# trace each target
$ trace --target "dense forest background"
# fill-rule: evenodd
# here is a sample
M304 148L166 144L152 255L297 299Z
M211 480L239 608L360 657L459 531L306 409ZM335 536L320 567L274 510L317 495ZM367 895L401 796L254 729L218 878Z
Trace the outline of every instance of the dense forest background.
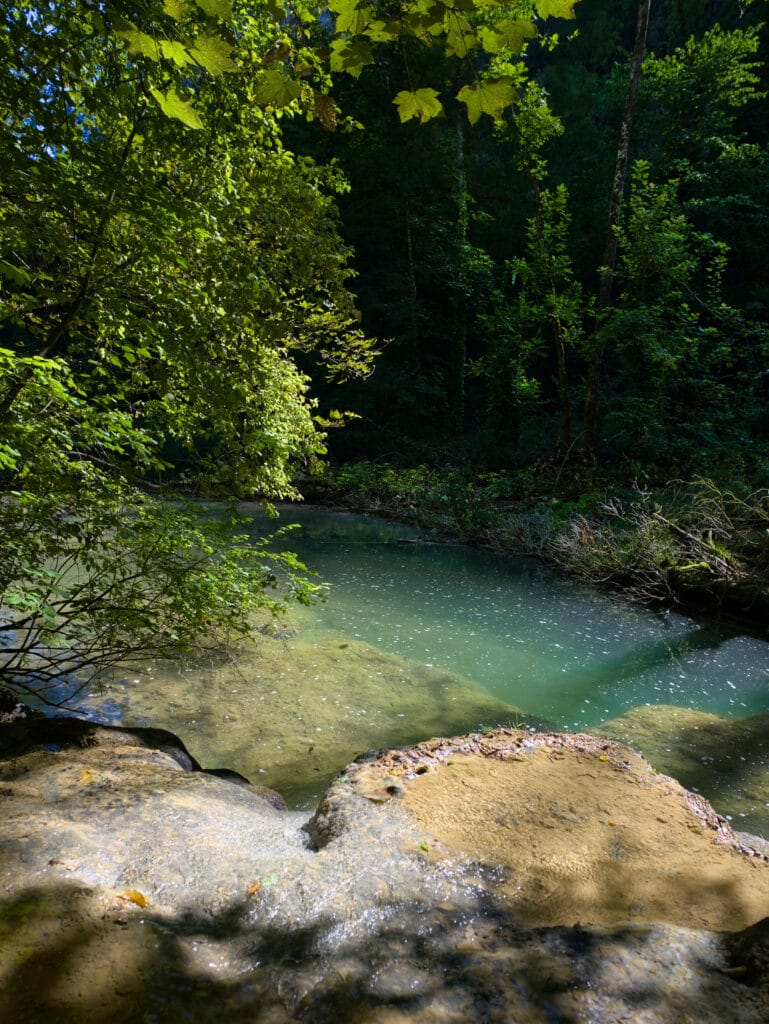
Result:
M747 8L732 0L677 0L652 4L617 238L618 249L611 308L596 316L614 173L637 24L637 0L580 0L576 21L554 22L560 45L531 41L528 60L532 78L518 104L496 125L486 118L470 126L463 106L452 99L464 70L416 42L382 52L357 80L341 75L335 87L343 110L366 127L361 131L325 133L292 127L293 147L339 163L351 190L339 199L343 236L353 248L354 283L365 331L386 343L372 375L340 391L315 378L325 404L353 409L361 417L328 439L333 460L385 459L403 466L449 463L493 471L595 455L610 471L668 477L716 471L719 464L767 485L769 273L766 252L769 201L767 42L761 3ZM443 83L444 117L400 124L391 97L409 86L419 62L429 62L430 81ZM586 447L583 414L590 363L600 366L597 437Z

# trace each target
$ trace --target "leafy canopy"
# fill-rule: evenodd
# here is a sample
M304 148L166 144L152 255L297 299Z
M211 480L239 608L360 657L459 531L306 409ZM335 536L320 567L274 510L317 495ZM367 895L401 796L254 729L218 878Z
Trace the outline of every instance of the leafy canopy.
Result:
M517 99L516 73L511 66L498 70L488 58L503 56L508 63L523 54L527 41L537 36L539 24L550 18L574 19L577 0L513 0L507 3L487 0L404 0L394 9L376 2L367 3L363 0L330 0L329 6L335 15L335 35L330 48L331 71L344 71L357 78L365 66L374 63L376 45L413 39L427 47L442 46L447 56L458 59L467 65L471 82L460 89L455 98L466 105L469 121L474 124L484 113L497 120ZM443 113L443 105L435 88L417 87L400 91L394 99L401 121L418 118L422 123Z
M40 688L76 668L105 669L128 654L214 644L250 631L249 612L262 604L277 608L285 595L307 599L314 591L293 557L245 545L233 524L215 523L150 496L170 478L199 494L295 498L295 467L311 463L325 450L305 376L295 363L299 353L316 352L334 379L369 372L374 348L361 332L348 284L347 252L338 235L333 196L344 184L337 172L293 155L281 142L280 112L260 106L275 20L217 3L63 3L19 3L4 11L0 42L0 225L0 516L7 554L0 575L0 603L4 644L0 671L13 685Z

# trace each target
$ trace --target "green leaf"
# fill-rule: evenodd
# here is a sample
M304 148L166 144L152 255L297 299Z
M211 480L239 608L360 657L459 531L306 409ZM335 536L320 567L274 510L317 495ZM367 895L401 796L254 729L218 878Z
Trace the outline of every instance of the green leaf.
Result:
M445 47L447 55L463 58L479 45L479 39L477 34L466 18L455 11L443 19L442 27L445 34Z
M363 67L373 63L373 55L369 44L364 40L347 41L343 40L335 40L331 45L330 66L332 71L345 71L357 78L360 74Z
M190 52L195 60L212 75L216 76L230 70L234 69L235 64L231 57L234 48L218 35L211 33L206 33L199 36Z
M180 21L189 13L189 6L186 0L164 0L163 7L166 14L175 20Z
M510 79L502 78L498 79L488 79L471 86L467 85L463 87L457 95L457 99L467 104L467 116L471 124L475 124L483 114L488 114L496 120L500 118L504 110L514 102L517 96L516 91Z
M151 88L150 92L166 116L180 121L190 128L195 129L201 129L205 126L191 102L183 99L174 89L170 89L165 95L156 88Z
M264 72L262 79L254 94L256 102L261 105L268 105L280 108L285 106L297 98L301 92L301 84L291 79L281 69L271 69Z
M504 49L509 50L516 54L520 53L526 40L535 37L537 33L533 22L529 19L506 19L497 23L492 27L484 26L478 31L484 50L488 53L497 53Z
M22 267L12 264L5 260L0 259L0 276L19 285L27 285L31 283L31 278L28 272Z
M132 26L124 29L117 30L115 34L124 40L127 45L128 52L134 55L142 55L147 57L152 60L156 61L160 59L160 50L158 42L155 38L142 32Z
M535 0L535 7L538 16L543 19L550 17L569 19L575 19L575 12L574 10L577 0Z
M422 88L415 91L401 91L395 97L394 102L397 107L400 119L403 123L418 116L422 124L433 118L442 114L443 110L437 91L431 88Z
M159 44L162 55L167 59L171 60L177 67L182 68L191 63L190 55L185 45L177 41L165 40L161 40Z
M336 7L336 30L337 34L346 33L356 35L364 31L371 20L371 10L367 7L358 6L358 0L337 0Z
M389 23L379 20L370 23L367 28L366 35L372 42L389 42L398 39L398 31L397 27Z
M207 15L214 18L219 18L228 21L232 21L233 13L231 0L195 0L198 7Z

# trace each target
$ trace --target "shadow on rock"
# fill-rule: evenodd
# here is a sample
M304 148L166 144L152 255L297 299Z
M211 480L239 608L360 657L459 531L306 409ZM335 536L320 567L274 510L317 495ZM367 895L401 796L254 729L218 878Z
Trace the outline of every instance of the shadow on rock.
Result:
M546 1022L608 1024L619 1019L659 1022L740 1020L741 1024L764 1024L769 992L767 922L728 936L657 926L600 931L580 928L526 929L488 894L477 892L472 913L459 913L424 902L387 901L355 920L324 913L303 924L280 919L276 906L242 899L213 915L190 906L174 914L143 909L87 889L63 886L28 890L0 905L0 933L3 948L0 1001L3 1019L24 1024L48 1019L59 1024L118 1024L136 1021L257 1024L303 1021L321 1024L394 1024L398 1022Z

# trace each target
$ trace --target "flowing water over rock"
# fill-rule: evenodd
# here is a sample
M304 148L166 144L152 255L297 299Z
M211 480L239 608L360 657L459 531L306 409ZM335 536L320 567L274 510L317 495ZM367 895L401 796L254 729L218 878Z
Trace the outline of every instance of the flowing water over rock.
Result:
M764 739L769 702L769 645L764 638L725 623L699 622L681 615L644 610L557 577L542 566L455 544L429 543L410 527L359 516L295 507L284 510L282 520L302 523L282 544L296 550L332 586L329 601L309 611L298 609L268 637L226 666L159 666L121 678L105 696L93 695L78 706L110 721L165 726L182 736L198 759L208 766L228 766L282 791L294 806L310 808L329 780L360 751L509 722L575 731L604 730L637 746L656 766L710 796L721 813L731 814L737 827L769 836L769 777ZM261 532L270 526L262 517L253 528Z
M166 733L101 728L77 721L40 719L0 725L0 788L7 816L0 838L0 1019L28 1024L133 1024L138 1021L252 1024L463 1024L467 1022L609 1024L625 1019L644 1024L718 1023L765 1024L769 1001L769 861L747 848L704 802L653 771L632 752L606 740L508 729L428 743L360 760L328 791L315 815L277 810L257 792L186 767L190 756ZM578 859L573 852L586 839L589 847Z

